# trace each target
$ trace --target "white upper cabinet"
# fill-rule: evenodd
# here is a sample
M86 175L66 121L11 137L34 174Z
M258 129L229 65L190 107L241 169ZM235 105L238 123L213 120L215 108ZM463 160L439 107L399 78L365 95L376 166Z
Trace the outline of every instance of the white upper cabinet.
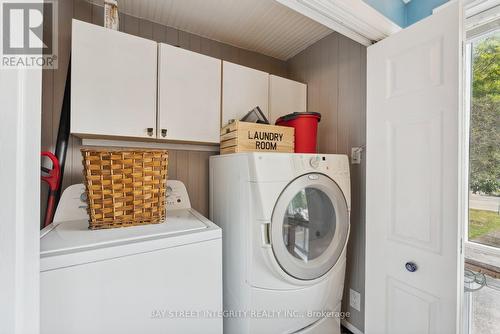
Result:
M269 87L269 74L264 72L228 62L223 61L222 99L222 126L228 123L229 120L234 119L239 120L248 112L258 105L266 117L269 117L268 109Z
M221 94L221 60L165 44L159 44L159 73L158 90L159 94L158 119L158 139L213 143L219 143L220 130Z
M219 143L220 127L232 119L240 119L256 106L260 107L265 116L273 123L280 116L293 112L306 111L306 85L260 71L165 44L159 44L153 41L73 19L72 36L72 54L71 133L83 137L100 137L111 136L127 138L147 138L173 141L207 143Z
M273 75L269 75L269 120L272 125L278 118L284 115L295 112L305 112L307 108L307 85L299 82Z
M73 19L72 35L71 128L72 133L82 135L106 135L132 137L156 137L157 63L157 43L153 41L86 23ZM148 132L148 128L153 130Z

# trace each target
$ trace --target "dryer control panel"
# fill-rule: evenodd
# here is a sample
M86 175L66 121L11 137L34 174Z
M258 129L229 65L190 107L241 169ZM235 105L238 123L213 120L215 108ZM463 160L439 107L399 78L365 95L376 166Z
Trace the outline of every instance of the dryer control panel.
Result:
M333 173L339 173L348 172L349 170L348 158L344 155L320 154L298 154L292 156L293 166L295 174L298 175L311 172L318 172L330 175Z
M167 180L167 189L166 200L167 216L168 214L168 210L183 209L187 209L191 208L191 206L187 190L183 182L176 180Z

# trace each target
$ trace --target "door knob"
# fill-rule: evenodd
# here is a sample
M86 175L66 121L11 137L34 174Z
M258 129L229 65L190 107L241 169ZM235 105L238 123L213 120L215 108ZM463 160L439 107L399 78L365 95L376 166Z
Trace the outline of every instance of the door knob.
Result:
M147 128L147 132L148 136L153 136L153 128Z
M405 268L410 272L414 272L417 271L418 267L417 266L414 262L408 262L405 264Z
M161 129L161 135L162 137L166 137L167 135L167 129Z

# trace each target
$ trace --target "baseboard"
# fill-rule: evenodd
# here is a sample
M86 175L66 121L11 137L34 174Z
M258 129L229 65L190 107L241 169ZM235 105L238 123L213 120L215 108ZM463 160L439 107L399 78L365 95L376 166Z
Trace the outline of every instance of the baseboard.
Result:
M342 325L354 334L364 334L363 332L358 329L346 320L344 319L342 319L341 322Z

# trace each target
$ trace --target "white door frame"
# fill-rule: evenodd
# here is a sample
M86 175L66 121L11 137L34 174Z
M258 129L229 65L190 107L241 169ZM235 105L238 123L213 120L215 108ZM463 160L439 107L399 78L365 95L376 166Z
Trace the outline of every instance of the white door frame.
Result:
M468 190L469 176L469 150L470 120L472 88L472 44L476 39L481 38L491 32L487 30L477 35L469 36L469 32L475 28L483 26L488 26L493 22L498 22L500 19L500 0L484 0L483 2L477 1L471 1L472 4L476 3L476 6L470 6L469 9L470 16L466 10L465 28L467 36L464 48L464 71L465 75L464 84L464 103L466 130L466 139L464 144L467 154L464 158L464 163L467 167L466 176ZM487 254L491 254L496 256L500 256L500 248L481 244L474 242L468 240L468 212L467 214L464 229L464 240L465 246L469 247ZM484 7L489 3L494 7ZM467 200L467 212L469 207ZM475 7L482 7L478 9ZM498 27L493 30L496 31Z
M19 334L39 333L39 233L40 211L40 163L41 107L42 74L40 69L0 69L0 204L0 333Z
M484 25L488 25L493 21L498 20L500 16L499 0L486 0L482 1L474 0L468 3L465 8L465 28L467 37L465 42L464 51L464 106L465 142L463 143L465 152L463 163L466 169L465 174L465 178L467 193L469 190L469 160L470 123L472 75L471 63L472 61L472 41L482 35L467 36L470 30ZM463 318L462 333L467 334L472 333L473 301L473 292L464 292L463 303ZM464 247L472 248L491 255L500 256L500 249L498 248L469 241L468 238L468 211L469 207L467 198L466 209L466 214L464 224Z

